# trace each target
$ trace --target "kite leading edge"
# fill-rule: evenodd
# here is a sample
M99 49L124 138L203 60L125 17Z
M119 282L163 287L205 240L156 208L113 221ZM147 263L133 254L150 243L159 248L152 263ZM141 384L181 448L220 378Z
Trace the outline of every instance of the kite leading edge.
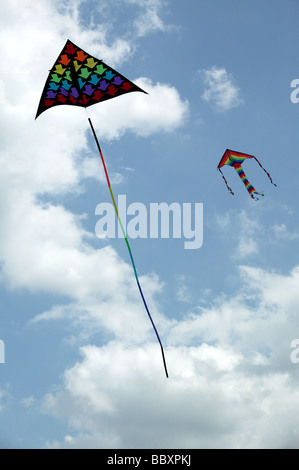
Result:
M246 176L241 165L245 159L250 159L252 158L256 160L260 167L264 170L268 177L271 183L275 186L277 186L273 181L269 173L264 169L259 161L255 156L243 153L238 152L228 149L227 148L217 167L220 172L225 183L228 189L232 195L234 195L233 191L228 185L227 181L222 172L220 168L226 165L233 166L236 171L243 182L252 199L258 200L257 195L264 196L264 194L256 191L254 187L251 185Z
M102 61L88 54L69 40L68 39L58 58L50 71L43 90L35 119L43 112L52 107L64 104L78 106L86 108L94 104L116 97L129 92L138 91L148 94L132 82L106 64ZM91 129L99 151L114 208L125 239L138 288L145 308L161 348L162 358L166 376L168 379L168 373L165 358L163 346L145 300L139 281L136 268L129 243L119 215L102 152L100 145L90 118L88 118Z

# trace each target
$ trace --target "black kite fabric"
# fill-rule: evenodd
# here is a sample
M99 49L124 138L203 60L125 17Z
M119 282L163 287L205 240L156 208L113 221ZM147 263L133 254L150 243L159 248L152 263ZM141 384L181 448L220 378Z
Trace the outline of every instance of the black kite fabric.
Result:
M85 107L116 97L129 92L139 91L145 93L146 92L102 61L90 55L69 40L68 39L65 45L50 72L43 91L38 108L35 119L42 113L52 107L64 104Z

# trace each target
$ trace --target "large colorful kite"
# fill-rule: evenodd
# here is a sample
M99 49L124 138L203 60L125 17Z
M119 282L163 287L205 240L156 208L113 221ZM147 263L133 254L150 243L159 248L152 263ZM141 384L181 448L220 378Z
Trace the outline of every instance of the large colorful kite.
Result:
M90 55L69 40L68 39L58 58L49 73L39 104L35 119L43 112L55 106L63 104L84 107L84 108L109 99L120 96L126 93L137 91L145 93L146 92L102 61ZM162 343L150 313L140 285L132 253L123 225L120 218L108 175L107 170L100 145L90 118L88 118L89 123L100 155L114 208L126 242L139 291L145 308L154 330L161 348L163 361L166 377L168 377L168 373Z
M259 195L263 196L263 193L257 192L253 186L249 182L245 174L241 165L245 159L251 159L251 158L255 159L260 166L265 172L273 185L277 186L273 182L269 173L263 168L261 164L255 156L243 153L238 152L228 149L227 148L218 165L218 169L222 176L228 189L232 195L234 195L233 191L228 185L227 181L222 173L221 168L225 165L233 166L236 171L243 182L246 188L250 195L254 200L258 200L258 197L255 195Z

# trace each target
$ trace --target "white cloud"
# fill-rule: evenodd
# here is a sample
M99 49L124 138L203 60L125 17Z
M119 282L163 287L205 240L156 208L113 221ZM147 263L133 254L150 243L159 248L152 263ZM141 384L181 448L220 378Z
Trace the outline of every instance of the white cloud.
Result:
M275 247L283 242L293 242L297 240L299 236L297 228L290 228L284 223L275 223L271 226L264 225L263 221L269 209L269 205L266 209L264 204L258 206L248 197L248 208L240 210L230 210L216 215L215 219L216 225L220 230L221 237L234 246L230 256L232 260L240 260L259 255L263 248L271 246ZM278 216L280 220L288 212L286 207L283 207L282 214Z
M242 210L243 211L227 211L227 212L216 216L216 223L221 230L222 236L227 236L233 241L234 245L231 255L233 259L243 259L249 256L258 254L259 252L261 240L260 241L261 226L258 220L250 217L246 211Z
M249 256L252 255L258 254L259 250L258 242L251 237L246 235L246 238L240 239L237 248L236 252L232 253L235 258L244 258ZM245 229L243 232L243 237L245 234Z
M203 81L206 87L202 95L202 99L207 102L212 104L217 111L225 111L238 106L244 102L240 96L240 91L236 84L234 77L224 68L218 68L214 66L212 68L200 71L203 75Z
M4 81L2 80L0 80L0 105L5 103L5 88Z
M299 234L298 230L293 231L289 230L285 224L281 223L282 224L275 224L272 228L274 235L277 240L295 240L299 238Z
M178 285L176 293L176 297L178 301L183 302L190 302L192 297L189 291L188 286L186 282L186 277L183 275L179 275L177 278L177 283Z
M82 359L65 372L63 384L60 391L50 393L45 397L43 408L45 412L67 420L70 426L69 439L48 443L49 447L156 448L297 448L299 429L296 410L299 397L297 368L290 360L290 343L294 335L299 305L298 280L299 267L286 276L244 266L241 269L243 279L238 294L230 299L216 299L213 309L204 309L168 326L168 346L166 350L170 379L165 379L158 346L147 342L139 346L125 346L120 340L111 342L102 347L87 345L81 349Z
M172 85L158 83L154 85L151 80L147 78L140 78L132 81L149 94L140 93L140 92L125 95L117 99L104 103L97 109L95 119L93 119L95 128L97 121L101 123L101 134L102 138L110 140L120 138L126 131L131 131L139 136L146 137L159 132L171 132L185 123L188 116L188 101L182 101L176 89ZM89 108L89 113L96 112L91 108Z
M174 27L165 24L160 15L160 12L163 7L165 2L161 0L127 0L127 2L132 4L137 5L142 9L141 12L135 21L134 24L136 31L137 36L144 36L152 32L157 31L161 31L163 32L168 31Z

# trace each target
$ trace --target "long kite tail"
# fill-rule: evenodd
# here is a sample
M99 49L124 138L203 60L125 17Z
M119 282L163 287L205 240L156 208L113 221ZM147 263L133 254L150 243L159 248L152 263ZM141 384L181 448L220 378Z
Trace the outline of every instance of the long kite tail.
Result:
M264 171L267 175L270 181L273 185L277 187L277 186L273 181L270 175L263 167L259 161L255 156L254 158L257 162L259 165Z
M131 249L122 223L120 218L115 200L112 190L108 174L103 156L99 142L91 120L88 116L88 120L99 151L105 173L110 193L116 214L121 227L122 232L124 236L129 253L132 266L134 271L135 277L140 294L145 308L154 330L161 348L161 350L166 377L168 378L168 374L164 352L163 346L156 328L150 313L143 294L139 281L136 268L133 257Z
M230 192L233 196L234 194L234 193L230 187L228 185L227 181L222 172L220 168L217 169L220 171L220 172L225 183L227 188Z
M257 200L259 199L255 196L258 195L264 196L263 193L257 192L255 189L248 180L246 176L240 163L236 163L235 162L234 167L239 176L243 182L252 199Z

